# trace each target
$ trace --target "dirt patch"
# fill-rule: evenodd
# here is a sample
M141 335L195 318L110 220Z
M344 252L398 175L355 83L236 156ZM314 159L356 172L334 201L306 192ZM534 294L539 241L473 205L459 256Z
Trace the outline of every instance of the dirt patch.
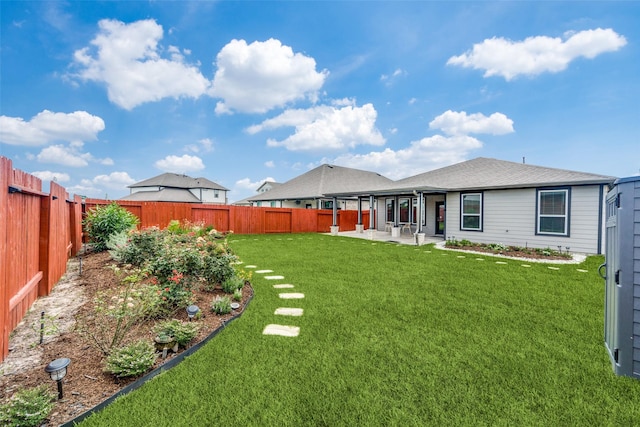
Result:
M60 425L92 408L137 379L133 378L118 379L104 371L104 356L76 331L76 319L87 313L94 313L93 300L97 292L117 285L120 281L108 266L114 263L107 252L89 254L69 260L66 273L56 285L49 296L38 299L16 329L12 332L9 344L10 354L0 366L0 400L4 401L20 390L48 383L52 392L57 393L56 385L43 370L51 360L63 357L71 359L67 376L63 379L64 398L58 401L48 420L50 425ZM243 297L239 308L228 315L217 316L208 309L215 296L223 293L219 290L212 292L197 291L195 304L201 308L203 316L197 321L200 326L198 336L190 343L190 347L205 339L228 319L242 311L253 293L251 287L247 284L243 289ZM148 322L132 330L127 341L140 339L153 340L153 322ZM153 368L157 368L185 350L181 348L178 353L169 352L166 359L158 357ZM178 310L171 318L187 321L188 317L185 310ZM44 339L40 345L41 325L41 312L44 312Z

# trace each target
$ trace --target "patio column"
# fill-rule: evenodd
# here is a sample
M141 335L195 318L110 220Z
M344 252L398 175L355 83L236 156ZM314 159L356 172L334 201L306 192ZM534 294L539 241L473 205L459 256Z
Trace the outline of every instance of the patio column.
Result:
M417 225L416 235L416 245L420 246L424 244L425 239L425 235L422 229L425 214L423 209L424 201L424 193L419 191L418 196L418 217L419 217Z
M361 233L365 232L364 231L364 226L362 222L362 199L359 195L358 198L358 217L356 227L356 232Z
M392 233L391 232L392 237L400 237L400 230L399 221L400 211L399 202L399 198L396 194L396 196L394 196L393 222Z
M339 228L337 222L337 197L333 197L332 199L333 215L333 224L331 227L331 234L333 235L337 235L339 230Z
M375 206L375 200L374 195L370 195L369 198L369 210L370 214L369 223L369 229L368 231L369 235L369 239L372 240L375 234L376 229Z

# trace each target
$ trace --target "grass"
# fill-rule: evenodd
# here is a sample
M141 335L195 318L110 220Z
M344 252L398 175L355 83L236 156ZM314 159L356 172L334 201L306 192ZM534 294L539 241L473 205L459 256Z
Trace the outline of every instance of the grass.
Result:
M603 257L590 257L581 265L563 265L554 271L547 265L508 260L496 265L496 258L436 250L430 246L414 247L313 234L291 235L233 236L231 245L244 262L286 277L280 281L267 281L262 274L253 274L255 296L246 313L196 354L85 421L81 426L224 425L236 426L469 425L637 425L640 419L640 381L614 375L603 345L603 284L596 271ZM267 323L299 325L301 333L295 338L261 335ZM280 300L274 283L289 283L306 296L303 300ZM276 307L303 307L303 317L289 318L273 315Z

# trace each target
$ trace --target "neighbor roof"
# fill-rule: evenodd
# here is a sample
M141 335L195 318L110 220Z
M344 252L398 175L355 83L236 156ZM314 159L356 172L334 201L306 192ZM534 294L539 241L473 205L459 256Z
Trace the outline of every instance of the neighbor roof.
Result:
M202 177L194 178L181 174L169 173L165 173L155 177L144 180L128 186L128 188L149 187L154 186L176 188L183 188L187 189L192 188L196 188L215 189L228 191L228 189L214 182Z
M376 194L389 194L416 191L434 191L438 192L489 189L500 189L568 185L607 184L613 183L616 177L532 165L489 158L477 158L434 170L393 182L384 189L376 188L371 188L369 192ZM345 191L338 194L353 194Z
M339 192L357 192L365 189L382 188L394 182L378 173L326 164L324 164L265 192L251 197L245 200L254 201L317 199L322 198L324 194Z
M187 189L165 188L159 191L139 191L120 198L120 200L139 201L175 202L196 203L201 203L201 201Z

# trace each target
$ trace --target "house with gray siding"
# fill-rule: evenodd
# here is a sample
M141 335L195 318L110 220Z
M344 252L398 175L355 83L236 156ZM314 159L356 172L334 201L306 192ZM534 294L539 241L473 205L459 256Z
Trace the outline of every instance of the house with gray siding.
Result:
M376 214L372 216L369 228L398 234L405 230L417 235L440 236L444 239L467 240L480 243L500 243L508 245L558 249L582 253L597 254L603 252L604 210L604 198L615 177L551 168L487 158L477 158L396 181L383 187L372 188L367 191L328 193L326 197L357 197L374 201Z

